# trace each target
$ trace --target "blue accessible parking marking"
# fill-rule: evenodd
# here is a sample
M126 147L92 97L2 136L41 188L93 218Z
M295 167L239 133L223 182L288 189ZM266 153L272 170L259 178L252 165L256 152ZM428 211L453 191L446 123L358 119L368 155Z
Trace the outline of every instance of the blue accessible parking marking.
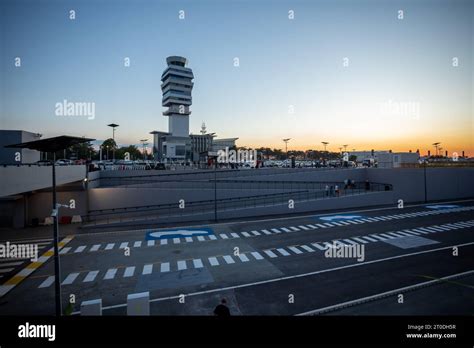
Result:
M340 214L336 215L329 216L319 217L320 220L327 221L340 221L356 219L362 218L362 216L360 215L341 214Z
M165 230L154 231L150 231L146 233L146 240L165 239L177 238L184 237L201 236L214 235L213 229L204 227L206 228L180 228Z
M425 207L431 209L447 209L458 208L461 206L457 205L429 205Z

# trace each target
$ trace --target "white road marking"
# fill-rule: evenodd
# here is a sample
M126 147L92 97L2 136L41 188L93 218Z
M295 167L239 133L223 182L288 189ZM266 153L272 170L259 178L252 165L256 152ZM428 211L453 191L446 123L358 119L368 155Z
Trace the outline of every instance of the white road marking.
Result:
M100 271L90 271L87 275L83 281L84 282L92 282L96 277L99 272Z
M187 269L186 261L185 260L181 260L177 262L177 266L178 270L183 270Z
M257 231L254 230L250 232L256 236L262 235Z
M50 276L46 278L38 287L39 288L45 288L50 286L55 281L55 277L54 276Z
M122 277L132 277L134 273L135 269L135 266L130 266L125 269L124 276Z
M306 225L312 229L317 229L318 227L311 224Z
M113 248L115 244L116 243L110 243L106 245L105 250L109 250L113 249Z
M247 262L249 261L248 257L244 254L239 254L239 257L242 262Z
M133 247L141 247L142 241L137 241L135 242Z
M77 277L78 277L79 273L71 273L64 279L61 285L67 285L72 284Z
M148 241L147 242L147 246L149 246L150 247L155 245L155 240L150 240Z
M83 250L87 247L85 246L79 246L79 248L78 246L74 252L75 253L79 253L83 251L85 251Z
M97 245L93 245L90 249L89 251L91 252L96 251L100 248L101 244L95 244Z
M223 239L228 239L229 237L225 234L220 234L220 237Z
M271 232L265 229L262 229L264 230L260 230L265 234L268 235L273 234Z
M123 249L127 247L128 247L128 242L123 242L119 247L119 249Z
M257 252L251 252L251 254L256 260L260 260L264 259L262 255L261 257L261 254Z
M193 242L193 241L192 237L185 237L185 241L189 243L192 242Z
M230 255L224 255L223 257L227 264L231 264L235 263L235 262Z
M205 240L204 236L197 236L198 241L204 241Z
M235 238L240 238L240 236L236 233L231 233L231 236Z
M166 239L161 239L160 241L160 245L167 245L168 244L168 240Z
M309 228L305 226L301 225L297 227L300 228L304 230L309 230Z
M170 270L170 266L169 262L163 262L165 263L161 263L160 270L160 272L164 273L165 272L169 272Z
M142 273L142 275L152 274L153 264L146 264L148 265L144 265Z
M288 228L292 229L290 230L296 231L300 231L300 229L296 227L292 226Z
M203 264L201 259L194 259L193 262L194 268L203 268Z
M208 235L209 239L211 240L215 240L218 238L216 236L211 234L212 235Z
M285 249L281 248L278 248L276 249L281 255L286 256L290 256L290 255Z
M353 237L353 239L359 242L364 244L369 242L367 241L357 237Z
M281 233L281 231L276 228L272 228L271 231L275 233Z
M71 247L65 247L61 249L59 253L60 254L66 254L70 249L71 251Z
M278 256L270 250L263 250L263 252L269 256L271 258L275 258Z
M303 253L302 251L297 248L293 246L291 246L287 248L289 249L295 253L295 254L299 254Z
M173 243L176 244L180 244L181 240L180 242L180 238L173 238Z
M285 227L282 227L281 230L284 230L282 231L289 233L287 232L291 232L291 230Z
M314 252L314 249L313 249L306 245L300 245L301 248L304 249L309 252Z
M219 264L219 263L216 257L209 257L208 259L212 267L213 266L218 266Z
M112 279L114 278L117 272L117 269L115 268L111 268L113 269L109 269L106 273L103 279L105 280Z
M371 242L377 242L378 240L374 238L367 236L362 236L359 238L367 240Z
M241 232L241 234L245 237L251 237L251 235L247 232Z

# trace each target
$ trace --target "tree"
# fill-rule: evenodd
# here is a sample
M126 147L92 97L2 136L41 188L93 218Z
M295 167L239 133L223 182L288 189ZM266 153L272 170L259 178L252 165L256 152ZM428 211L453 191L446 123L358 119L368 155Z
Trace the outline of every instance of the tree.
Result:
M128 151L130 158L130 160L142 159L143 155L138 149L135 145L129 145L131 146L123 147L122 147L115 151L116 159L125 159L125 155Z

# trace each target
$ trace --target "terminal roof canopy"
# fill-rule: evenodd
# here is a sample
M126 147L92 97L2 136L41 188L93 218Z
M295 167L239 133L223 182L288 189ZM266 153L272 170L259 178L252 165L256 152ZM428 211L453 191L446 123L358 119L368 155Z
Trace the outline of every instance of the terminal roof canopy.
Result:
M41 151L42 152L54 152L68 148L72 146L80 143L89 142L95 140L90 138L78 137L62 135L60 136L49 138L28 142L16 144L7 145L6 148L24 148Z

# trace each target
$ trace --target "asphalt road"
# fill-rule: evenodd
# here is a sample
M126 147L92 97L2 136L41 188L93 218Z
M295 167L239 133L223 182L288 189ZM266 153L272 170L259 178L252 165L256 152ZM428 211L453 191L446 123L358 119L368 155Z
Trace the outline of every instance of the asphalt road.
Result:
M337 213L203 226L181 227L177 229L154 229L74 235L61 251L62 305L67 306L72 294L75 299L74 311L79 311L81 301L101 298L105 315L125 314L127 294L150 291L152 315L209 315L222 297L227 298L232 315L292 315L310 312L326 315L474 314L473 274L467 272L474 270L474 201L457 203L437 203L425 206ZM0 298L0 315L35 315L54 314L54 265L50 257L44 264ZM359 260L351 255L344 257L327 257L326 249L339 250L342 245L346 251L360 251ZM13 267L0 281L5 283L11 276L20 272L28 263ZM404 296L404 302L399 304L398 291L388 297L377 295L399 289ZM411 286L436 279L434 284L412 291ZM354 300L348 307L340 308L336 305ZM440 278L459 275L448 282ZM316 311L328 307L335 307L322 313ZM44 252L52 245L43 244ZM361 304L355 301L366 298Z

